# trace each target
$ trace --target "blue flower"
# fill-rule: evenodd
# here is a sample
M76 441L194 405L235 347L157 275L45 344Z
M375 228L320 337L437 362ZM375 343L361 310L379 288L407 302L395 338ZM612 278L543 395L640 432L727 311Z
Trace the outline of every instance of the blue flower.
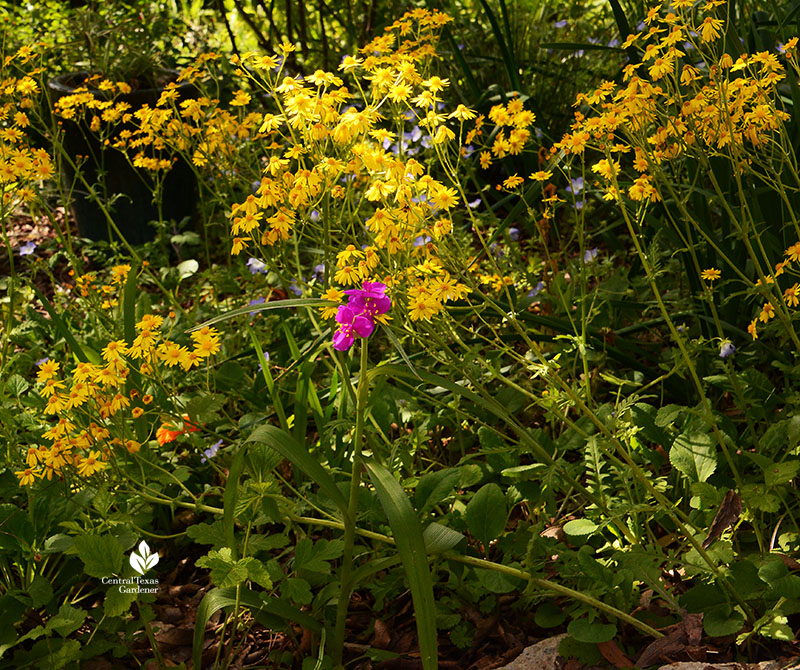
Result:
M38 245L31 241L19 247L19 255L24 256L33 254Z
M564 19L554 22L554 27L559 29L564 28L568 25L568 21L565 19Z
M468 203L467 204L470 209L474 209L480 206L482 201L480 197Z
M260 297L249 301L248 305L253 306L263 304L267 301L265 297ZM250 316L254 316L259 312L255 311L252 311L248 313Z
M201 458L201 463L205 463L209 459L215 457L219 449L223 442L221 438L219 441L209 447L208 449L204 450L204 457Z
M545 287L544 281L540 281L535 287L531 289L527 295L532 298L539 294Z
M589 249L586 250L583 257L583 262L587 264L592 262L596 259L599 250L596 246L595 248Z
M324 277L325 271L325 264L323 263L314 266L312 273L313 273L313 278L321 282Z
M566 192L577 195L579 193L584 189L584 178L580 176L570 180L570 184L565 188Z
M515 227L510 227L508 230L509 236L512 241L518 241L519 239L519 229Z
M729 340L724 340L721 344L720 348L719 357L724 359L732 355L736 352L736 348L734 344Z
M293 279L289 286L289 290L297 296L302 296L302 288L298 285L297 280ZM303 281L302 276L300 281Z
M313 222L318 222L320 219L320 215L319 211L315 210L312 210L309 214L309 219Z
M258 259L250 257L246 264L250 271L252 275L260 273L265 275L268 271L266 264L262 261Z

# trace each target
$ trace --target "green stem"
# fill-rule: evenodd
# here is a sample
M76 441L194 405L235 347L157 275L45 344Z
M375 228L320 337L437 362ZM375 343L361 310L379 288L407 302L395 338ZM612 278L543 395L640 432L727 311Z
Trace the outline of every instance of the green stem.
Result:
M450 552L444 552L440 556L448 560L483 569L493 570L531 583L543 590L577 600L627 623L653 638L660 638L665 637L662 633L632 616L610 605L604 603L588 595L544 579L533 577L530 573L481 558L466 556ZM291 520L295 522L337 529L345 529L345 524L336 521L291 515ZM395 540L389 536L361 529L355 529L355 534L371 539L390 544L395 544Z
M340 592L337 607L335 626L331 647L331 654L335 670L343 669L342 657L343 653L346 620L352 587L351 578L355 536L356 532L356 519L362 467L362 452L365 414L369 385L367 372L368 366L368 340L363 338L361 346L360 369L356 398L356 421L353 439L353 448L352 469L347 516L344 523L344 545L340 576ZM347 371L343 369L343 374L347 376Z

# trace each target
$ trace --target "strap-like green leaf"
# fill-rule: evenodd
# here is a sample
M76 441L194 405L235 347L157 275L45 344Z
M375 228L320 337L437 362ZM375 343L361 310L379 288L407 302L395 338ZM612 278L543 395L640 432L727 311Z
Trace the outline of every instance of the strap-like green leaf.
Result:
M273 301L258 305L248 306L231 310L210 319L191 328L186 332L191 332L232 318L244 315L248 315L254 312L286 308L301 307L315 307L328 305L332 304L328 300L307 298L300 298L298 299L292 299Z
M263 443L277 451L285 458L301 470L313 481L318 485L323 492L339 509L346 518L348 505L343 495L328 472L322 467L318 461L309 454L305 447L296 440L286 431L271 425L262 425L254 431L248 440Z
M244 587L240 587L238 601L236 595L236 588L219 589L215 588L205 594L198 607L196 618L192 649L193 667L200 668L202 664L202 650L206 625L214 613L220 609L238 604L252 610L257 621L259 612L263 612L277 616L288 621L293 621L310 630L319 633L321 629L320 624L313 618L283 601L276 598L262 597L258 594Z
M392 530L396 546L402 561L412 595L418 635L421 658L424 670L436 670L438 666L438 645L432 577L428 563L426 548L420 523L410 501L400 485L390 472L376 463L365 463L368 471Z
M239 450L235 456L231 465L225 487L223 498L223 528L227 546L230 548L233 561L238 560L238 549L235 537L235 511L239 480L244 466L246 454L248 447L245 443Z
M31 285L32 289L50 316L53 325L57 331L66 341L75 356L82 362L89 362L89 358L70 331L61 317L55 310L52 305L47 299L35 286Z

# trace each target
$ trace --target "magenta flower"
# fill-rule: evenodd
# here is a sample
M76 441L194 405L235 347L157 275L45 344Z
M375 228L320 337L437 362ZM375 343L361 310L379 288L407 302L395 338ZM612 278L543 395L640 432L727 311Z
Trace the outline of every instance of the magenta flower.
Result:
M363 338L369 337L375 330L375 317L387 313L391 307L391 299L385 295L386 285L379 282L364 282L362 289L352 289L344 292L348 297L348 303L339 307L335 318L339 326L333 337L333 343L335 350L346 351L353 345L356 335Z

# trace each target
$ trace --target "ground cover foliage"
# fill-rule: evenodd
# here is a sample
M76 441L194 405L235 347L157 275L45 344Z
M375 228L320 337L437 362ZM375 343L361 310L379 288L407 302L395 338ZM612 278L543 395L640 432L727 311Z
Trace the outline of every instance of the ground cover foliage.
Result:
M233 2L5 5L0 98L0 220L3 238L0 343L0 598L0 666L12 668L153 667L382 668L496 668L535 639L566 632L559 651L574 666L648 667L672 660L757 660L796 657L800 602L798 330L800 247L798 4L676 0L664 4L455 2L427 7L374 2L276 4ZM147 194L147 220L130 229L130 197L112 185L118 162ZM95 217L93 241L83 237L85 212ZM71 88L54 93L48 82L60 74ZM191 205L183 219L170 214L182 197ZM180 189L169 175L188 174Z

